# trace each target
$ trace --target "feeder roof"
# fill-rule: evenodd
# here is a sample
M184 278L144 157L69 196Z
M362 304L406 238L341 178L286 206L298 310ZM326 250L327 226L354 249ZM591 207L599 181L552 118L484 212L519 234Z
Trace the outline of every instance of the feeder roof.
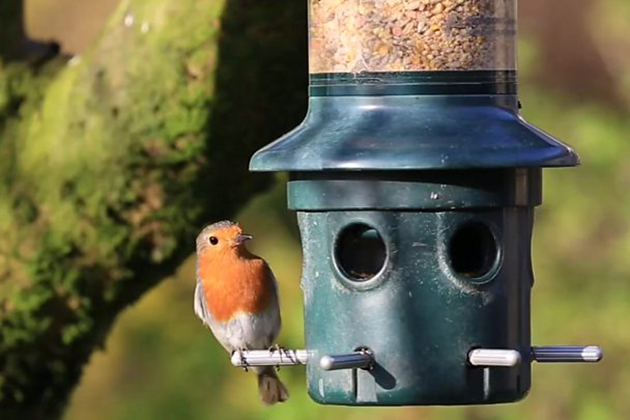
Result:
M377 170L389 171L468 169L491 168L577 166L580 159L571 148L522 119L516 110L516 99L513 95L423 96L369 96L311 97L309 111L303 123L295 129L257 152L251 159L250 171L350 171Z

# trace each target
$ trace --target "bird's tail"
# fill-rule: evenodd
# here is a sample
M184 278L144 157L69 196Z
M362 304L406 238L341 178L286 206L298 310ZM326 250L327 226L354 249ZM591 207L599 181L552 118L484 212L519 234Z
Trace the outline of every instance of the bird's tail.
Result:
M258 383L259 395L261 399L265 404L270 405L288 400L289 394L285 386L280 380L272 366L268 366L257 372L258 378Z

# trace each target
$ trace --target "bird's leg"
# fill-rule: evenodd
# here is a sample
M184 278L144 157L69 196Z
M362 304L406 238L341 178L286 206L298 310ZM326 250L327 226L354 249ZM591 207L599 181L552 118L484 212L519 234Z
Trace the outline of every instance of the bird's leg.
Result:
M240 349L236 350L239 354L239 356L241 360L241 364L245 372L248 372L248 369L249 365L245 357L243 351L246 349L238 348Z
M282 352L281 351L285 349L283 348L276 343L268 348L270 355L272 355L274 351Z
M278 344L276 343L269 348L270 355L273 354L274 351L277 351L279 355L280 360L282 363L282 356L283 352L285 349ZM276 371L280 371L280 365L276 365L275 367Z

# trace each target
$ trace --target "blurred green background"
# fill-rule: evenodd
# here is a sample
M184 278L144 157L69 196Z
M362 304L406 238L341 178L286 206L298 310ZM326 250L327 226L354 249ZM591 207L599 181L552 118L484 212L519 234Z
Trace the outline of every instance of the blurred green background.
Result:
M227 355L193 314L194 261L191 257L174 278L165 281L120 317L103 351L95 353L64 417L69 420L97 419L322 418L438 418L443 419L544 418L611 419L630 414L630 363L626 362L630 347L630 230L630 42L630 3L626 0L528 0L520 3L519 65L523 114L529 121L574 146L582 158L582 167L545 171L543 206L538 209L534 240L533 341L537 345L596 344L603 346L607 356L599 365L533 365L533 387L528 399L516 404L486 407L369 409L319 406L307 399L303 368L285 368L280 373L292 393L290 402L268 409L258 402L255 377L230 366ZM284 179L279 177L274 189L256 197L237 219L256 238L251 247L270 262L279 280L284 326L279 342L286 347L301 347L303 334L301 293L299 287L301 257L294 215L286 211ZM27 32L35 39L57 39L66 53L80 54L95 38L118 0L30 0L26 2Z

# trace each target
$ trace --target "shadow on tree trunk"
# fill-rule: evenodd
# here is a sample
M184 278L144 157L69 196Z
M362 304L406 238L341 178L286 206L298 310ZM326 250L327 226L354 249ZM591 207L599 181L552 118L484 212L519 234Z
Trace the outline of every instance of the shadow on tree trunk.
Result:
M60 53L60 45L55 42L40 42L32 40L28 38L25 30L24 0L3 0L0 4L0 61L9 62L26 60L35 64L40 64Z

